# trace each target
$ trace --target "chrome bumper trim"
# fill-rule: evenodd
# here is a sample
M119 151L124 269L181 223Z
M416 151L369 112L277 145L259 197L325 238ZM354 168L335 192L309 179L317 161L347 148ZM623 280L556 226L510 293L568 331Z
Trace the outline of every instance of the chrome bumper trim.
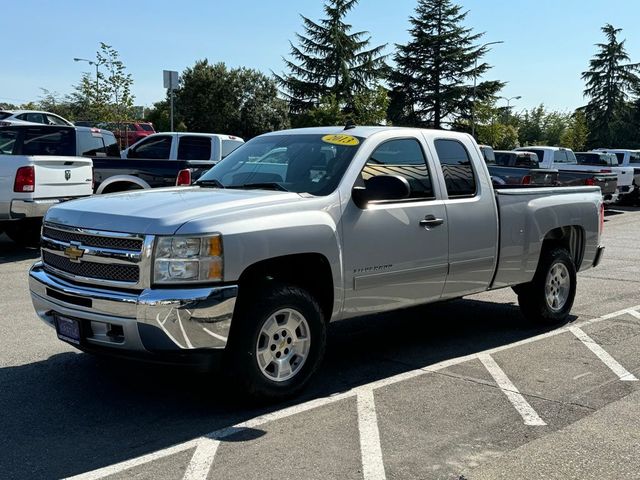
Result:
M212 349L222 349L226 346L232 319L238 289L236 285L215 287L172 289L146 289L140 292L127 292L77 285L50 274L44 270L42 263L38 262L30 269L29 282L33 304L39 317L46 323L53 327L55 313L91 322L91 334L84 340L89 343L121 349L138 351ZM110 337L104 333L113 325L121 326L124 333L124 339Z
M62 202L60 199L47 199L45 200L12 200L10 208L10 218L16 219L27 218L33 218L44 217L49 208Z

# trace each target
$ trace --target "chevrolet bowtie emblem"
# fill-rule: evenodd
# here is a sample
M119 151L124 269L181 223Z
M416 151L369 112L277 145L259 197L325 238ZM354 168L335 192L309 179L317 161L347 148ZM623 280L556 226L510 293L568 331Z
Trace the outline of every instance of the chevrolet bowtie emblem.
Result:
M63 251L64 255L68 257L71 261L76 262L84 255L85 252L86 251L74 245L71 245L68 247Z

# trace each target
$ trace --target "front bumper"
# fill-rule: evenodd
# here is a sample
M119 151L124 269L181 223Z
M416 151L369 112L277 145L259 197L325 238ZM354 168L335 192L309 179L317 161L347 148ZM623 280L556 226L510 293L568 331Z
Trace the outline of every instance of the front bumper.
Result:
M55 327L55 316L62 316L79 320L82 334L79 348L89 350L97 348L122 353L128 352L141 354L182 353L222 350L226 345L233 315L238 288L234 285L227 286L173 289L147 289L140 292L121 291L75 284L50 274L44 270L42 263L38 262L30 269L29 282L33 305L39 317L50 326Z

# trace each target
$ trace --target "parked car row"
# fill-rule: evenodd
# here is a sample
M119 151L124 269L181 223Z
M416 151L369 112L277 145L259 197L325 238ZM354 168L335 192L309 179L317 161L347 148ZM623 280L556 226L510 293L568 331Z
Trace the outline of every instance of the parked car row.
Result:
M631 166L622 166L615 154L602 150L575 153L570 149L561 147L541 146L530 146L518 148L512 151L502 151L494 152L491 147L483 145L481 148L494 185L558 185L562 186L595 185L601 188L603 199L606 204L625 201L636 202L640 177L640 160L638 164L638 172ZM628 151L630 160L637 158L632 155L633 151ZM639 159L640 152L635 152Z
M17 122L0 128L0 232L5 231L16 242L26 245L38 244L41 220L48 207L58 202L82 196L161 187L190 185L225 156L243 143L242 139L230 135L175 133L151 135L129 149L120 152L113 132L96 128L71 126L43 125Z

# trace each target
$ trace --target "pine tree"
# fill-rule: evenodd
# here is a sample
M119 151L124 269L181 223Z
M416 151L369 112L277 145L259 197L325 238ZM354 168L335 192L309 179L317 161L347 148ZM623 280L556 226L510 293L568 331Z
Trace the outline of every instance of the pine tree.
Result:
M630 93L640 85L639 70L639 64L631 64L624 45L626 40L618 41L618 34L622 31L607 23L601 30L606 36L607 42L595 44L600 49L590 61L588 70L582 73L582 78L586 84L584 95L590 99L585 109L590 132L589 143L591 147L619 147L624 146L627 140L628 130L626 126L630 117L630 107L628 103Z
M414 16L410 17L410 30L411 40L405 45L397 45L397 52L394 57L396 67L391 75L392 91L389 115L394 124L440 128L446 123L453 123L460 119L469 118L473 99L473 79L480 77L491 68L487 63L475 63L487 52L487 47L475 45L484 33L473 34L472 29L462 26L467 14L450 0L419 0ZM487 81L477 84L476 97L477 102L488 101L505 85L499 81Z
M288 73L274 76L290 102L291 114L300 116L311 111L329 98L338 104L342 113L351 113L357 110L356 96L376 88L376 81L384 76L386 56L382 53L386 45L369 48L370 38L367 31L351 32L352 26L344 21L346 14L355 7L359 0L327 0L324 6L325 17L317 23L302 15L304 34L296 34L299 46L295 46L291 43L291 60L284 59Z

